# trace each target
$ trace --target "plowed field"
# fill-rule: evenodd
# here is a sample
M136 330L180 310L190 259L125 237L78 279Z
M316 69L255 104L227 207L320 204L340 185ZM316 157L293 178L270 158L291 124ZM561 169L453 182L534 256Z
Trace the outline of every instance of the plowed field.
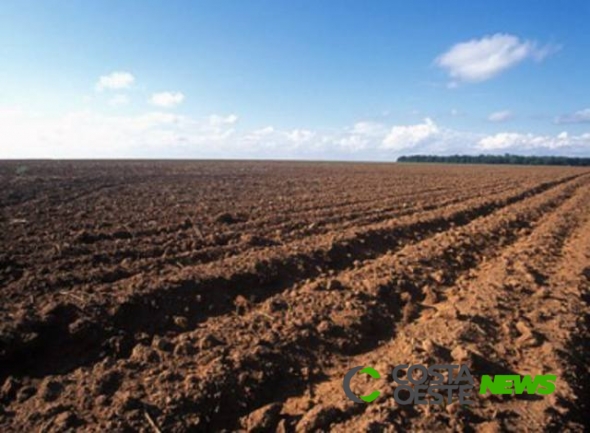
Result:
M550 431L583 431L589 428L590 170L558 167L467 166L270 162L4 162L0 163L0 431L295 431ZM399 364L451 364L468 364L477 383L481 374L557 374L554 395L475 395L475 405L397 405L393 399L393 384L385 378L377 384L382 394L373 404L358 404L346 398L342 388L343 376L354 366L369 365L384 373ZM377 382L358 378L354 389L374 389Z

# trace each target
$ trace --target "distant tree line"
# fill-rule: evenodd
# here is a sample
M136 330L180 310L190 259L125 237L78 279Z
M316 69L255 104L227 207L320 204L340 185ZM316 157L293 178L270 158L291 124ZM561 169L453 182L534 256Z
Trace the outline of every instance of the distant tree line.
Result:
M426 155L420 155L400 156L396 162L433 163L479 164L503 164L526 165L547 165L570 166L590 166L590 158L569 157L559 156L525 156L509 154L499 155L454 155L448 156Z

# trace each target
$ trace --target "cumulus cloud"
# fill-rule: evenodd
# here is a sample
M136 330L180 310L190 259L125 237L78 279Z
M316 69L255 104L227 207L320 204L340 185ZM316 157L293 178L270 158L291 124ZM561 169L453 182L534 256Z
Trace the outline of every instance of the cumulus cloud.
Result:
M333 129L280 128L270 125L255 129L241 129L236 114L221 115L217 114L199 118L165 111L155 111L133 115L107 115L90 110L73 112L49 117L13 108L5 109L0 108L0 126L3 132L3 144L0 148L0 158L228 158L378 160L393 160L401 154L420 153L436 154L520 153L579 155L590 155L590 133L570 136L566 131L556 135L538 135L530 133L509 132L487 135L447 128L428 118L417 124L395 125L370 121L360 121L351 125Z
M117 90L129 88L135 81L135 77L131 73L127 72L120 71L116 71L107 75L101 76L96 84L96 91L102 91L106 89L111 90Z
M542 60L553 52L557 51L559 47L551 45L541 47L534 41L522 40L513 35L497 33L493 35L456 44L435 59L435 64L441 68L447 71L452 80L448 87L456 87L459 82L479 82L488 80L528 58L538 61Z
M580 110L572 114L560 116L555 119L555 123L559 124L578 123L590 123L590 108L585 108L587 109Z
M326 142L332 140L334 144L344 151L354 153L369 149L371 148L374 143L380 143L387 134L389 130L387 126L381 123L373 121L358 121L351 128L347 128L335 134L333 138L325 138Z
M150 101L151 104L162 108L171 108L176 106L180 104L184 101L185 97L181 92L161 92L152 94Z
M520 151L565 149L580 146L585 147L590 151L590 134L584 134L577 136L571 136L565 131L555 135L538 135L530 133L523 134L523 133L504 132L482 138L478 143L479 148L486 150L516 150Z
M440 131L437 125L429 118L424 118L424 123L406 126L394 126L383 140L381 147L385 149L398 150L410 149L436 136Z
M499 123L500 122L504 122L511 119L513 116L512 112L508 110L504 110L500 111L494 112L488 116L488 120L491 122Z
M195 118L188 116L156 111L137 115L107 115L89 110L72 112L59 116L48 117L14 110L0 112L0 122L6 141L0 152L0 157L15 158L115 158L201 156L206 157L231 146L233 142L231 138L234 132L231 126L210 125L208 118Z

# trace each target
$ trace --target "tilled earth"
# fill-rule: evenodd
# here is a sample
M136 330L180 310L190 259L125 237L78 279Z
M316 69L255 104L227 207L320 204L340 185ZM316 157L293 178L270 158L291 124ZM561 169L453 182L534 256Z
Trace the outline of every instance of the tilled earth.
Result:
M17 162L0 162L0 431L322 431L549 431L589 429L590 170L576 168L269 162L154 162L141 161ZM397 364L468 364L477 384L482 374L557 374L556 393L549 395L474 395L475 405L396 405L389 373ZM383 374L380 382L357 377L352 385L357 392L378 388L382 395L370 405L348 401L342 388L343 376L353 366L372 366Z

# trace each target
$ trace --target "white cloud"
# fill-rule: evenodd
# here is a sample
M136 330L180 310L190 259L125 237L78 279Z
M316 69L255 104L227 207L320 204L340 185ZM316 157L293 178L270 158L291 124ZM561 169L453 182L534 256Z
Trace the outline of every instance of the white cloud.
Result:
M556 135L537 135L530 133L506 132L490 135L480 134L446 128L427 118L421 123L406 125L391 125L369 121L361 121L345 127L330 129L283 129L271 126L250 130L239 130L237 114L213 115L201 118L161 111L149 112L137 115L108 115L88 110L47 117L13 108L5 109L0 108L0 128L3 133L3 143L0 149L0 158L174 158L225 158L383 160L394 160L398 155L421 153L433 154L521 153L579 155L590 155L590 133L572 136L566 132Z
M488 116L488 120L491 122L500 123L500 122L504 122L511 119L513 116L512 112L508 110L504 110L500 111L494 112Z
M404 126L394 126L383 140L381 147L385 149L398 150L402 150L412 148L436 136L440 131L437 125L429 118L425 118L423 123L414 125Z
M298 143L307 142L314 138L315 134L314 132L309 130L303 129L297 129L286 132L286 137L291 141Z
M102 91L106 89L113 90L117 90L129 88L135 81L135 77L131 73L127 72L120 71L116 71L108 75L101 76L98 81L96 85L96 91Z
M130 100L128 96L122 94L118 94L114 96L109 100L109 105L114 106L123 106L129 104Z
M590 123L590 108L585 108L587 109L580 110L572 114L557 117L554 122L558 124L579 123Z
M585 149L588 153L590 150L590 134L584 134L577 136L571 136L564 131L556 135L538 135L530 133L523 134L523 133L504 132L482 138L478 143L478 147L483 150L493 151L496 150L508 150L521 152L535 150L551 150L573 148Z
M176 106L183 102L185 98L181 92L161 92L152 94L150 101L151 104L159 107L166 108L171 108Z
M339 146L341 150L354 153L371 148L373 143L380 143L387 134L389 130L387 126L381 123L372 121L360 121L354 124L352 128L348 128L337 134L333 139L335 145Z
M92 111L78 111L55 117L40 116L30 113L1 110L0 115L0 127L3 131L7 144L0 149L0 157L15 158L101 158L156 157L198 155L206 156L232 143L233 128L226 126L211 126L207 118L201 119L161 112L151 112L133 116L113 115L106 115Z
M268 126L254 131L255 134L266 135L270 134L274 132L274 127L270 126Z
M216 126L231 125L236 124L238 120L238 116L234 114L231 114L227 116L212 115L208 117L208 121L211 126Z
M446 70L452 79L448 87L457 87L460 82L481 82L489 79L512 67L528 58L540 61L560 48L551 44L540 48L535 41L521 40L514 35L497 33L493 35L456 44L447 51L435 59L435 63L441 68Z
M343 151L354 153L368 149L371 147L371 140L365 137L358 135L347 135L336 139L335 142Z
M387 133L387 127L380 123L371 121L362 121L355 123L351 131L352 134L355 134L368 137L377 137L382 136Z

